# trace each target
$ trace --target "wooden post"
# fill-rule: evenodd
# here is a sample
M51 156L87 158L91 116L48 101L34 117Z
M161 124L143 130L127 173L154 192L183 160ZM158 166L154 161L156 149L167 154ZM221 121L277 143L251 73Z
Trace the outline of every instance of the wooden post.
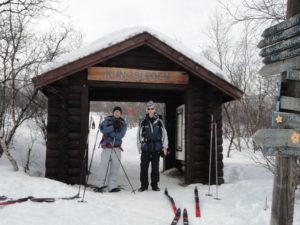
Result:
M293 225L294 203L296 183L295 181L296 157L279 157L277 154L276 159L276 169L274 178L273 195L272 205L271 220L271 225ZM280 95L283 94L291 97L300 98L300 82L296 81L288 80ZM288 5L287 12L287 19L299 13L300 11L300 4L298 0L288 0L287 5Z
M271 225L292 225L293 223L294 206L295 190L295 175L296 161L296 157L282 157L276 156L276 173L274 177L273 196L271 218Z
M287 18L289 18L299 13L300 11L300 2L297 0L288 0L287 3Z

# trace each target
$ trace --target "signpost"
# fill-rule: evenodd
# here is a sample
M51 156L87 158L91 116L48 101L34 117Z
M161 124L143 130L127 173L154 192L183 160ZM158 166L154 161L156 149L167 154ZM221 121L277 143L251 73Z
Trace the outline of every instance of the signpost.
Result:
M258 48L263 48L259 54L264 57L263 61L266 65L258 72L264 77L281 73L281 81L278 105L277 108L278 112L272 112L272 129L259 130L253 135L253 139L256 144L262 147L262 151L265 156L276 156L276 164L274 180L271 220L271 225L293 225L294 202L296 183L296 160L300 155L300 72L297 71L300 67L300 1L296 0L288 0L287 15L289 19L265 30L262 35L264 39L258 44Z

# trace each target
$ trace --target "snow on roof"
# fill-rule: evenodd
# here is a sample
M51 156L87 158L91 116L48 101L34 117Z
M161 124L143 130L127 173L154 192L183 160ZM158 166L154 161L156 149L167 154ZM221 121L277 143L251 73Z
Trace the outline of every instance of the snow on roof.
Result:
M176 50L214 74L225 80L225 75L223 71L204 57L188 48L174 39L172 39L164 34L150 28L142 26L138 26L120 30L106 35L102 37L87 45L77 49L69 53L65 54L46 64L41 67L41 74L42 74L60 67L92 54L101 50L122 42L135 36L142 33L146 32L157 38L161 41L165 43Z

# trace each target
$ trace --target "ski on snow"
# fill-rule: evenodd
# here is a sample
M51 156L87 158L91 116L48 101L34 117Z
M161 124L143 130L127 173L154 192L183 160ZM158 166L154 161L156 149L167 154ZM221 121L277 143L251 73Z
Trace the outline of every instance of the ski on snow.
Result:
M0 206L3 206L17 203L21 203L26 201L29 200L29 197L27 197L25 198L13 199L1 202L0 201Z
M195 198L195 205L196 213L196 217L200 217L201 216L200 209L199 200L199 196L197 186L196 186L194 190Z
M92 188L93 192L101 193L108 192L108 187L109 186L105 185L101 187L93 186L89 186L93 188L93 190ZM126 190L124 187L128 185L119 185L116 187L122 190Z
M33 202L49 202L47 203L55 202L55 200L70 200L75 199L79 197L79 194L77 194L75 195L70 197L50 198L36 198L32 196L24 197L26 198L10 199L5 201L1 201L0 204L0 206L10 205L12 204L25 202L29 200Z
M176 225L178 222L181 216L181 210L182 209L178 208L175 214L175 216L173 220L172 221L171 225Z
M166 196L167 196L171 203L172 207L172 208L173 209L175 216L177 212L177 208L174 200L169 194L167 188L165 188L165 192L164 192Z
M35 202L46 202L50 203L51 202L55 202L55 200L72 200L78 198L79 198L79 194L76 194L76 195L69 197L52 197L40 198L30 197L30 199L28 200Z
M188 221L188 214L186 208L184 208L183 213L183 223L184 225L188 225L189 224Z

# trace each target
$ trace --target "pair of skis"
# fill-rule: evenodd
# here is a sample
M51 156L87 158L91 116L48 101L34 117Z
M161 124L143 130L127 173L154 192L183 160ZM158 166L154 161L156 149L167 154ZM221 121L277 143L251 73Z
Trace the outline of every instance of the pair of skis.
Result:
M180 220L181 214L181 210L179 207L176 211L174 219L172 221L171 225L177 225L178 221ZM183 223L184 225L188 225L189 224L188 221L188 215L187 210L188 209L184 208L183 213Z
M175 215L172 221L171 225L176 225L180 219L181 215L181 209L179 208L177 209L174 199L169 195L167 188L165 188L165 192L164 192L167 197L170 201L173 211ZM183 223L184 225L188 225L188 214L186 208L185 208L183 212Z
M168 198L170 201L173 211L175 215L175 216L171 224L172 225L176 225L178 222L181 216L181 209L179 208L177 209L174 199L169 195L167 188L165 188L165 194ZM196 217L200 217L201 215L200 211L200 207L199 196L197 187L196 186L194 190L195 200L195 205ZM183 223L184 225L188 225L188 214L186 208L183 211Z
M0 206L10 205L18 203L22 203L27 201L29 200L33 202L45 202L49 203L54 202L57 200L70 200L74 199L79 198L79 194L77 194L75 195L70 197L52 198L53 197L47 198L38 198L31 196L30 196L23 198L13 199L9 199L5 196L0 196Z

